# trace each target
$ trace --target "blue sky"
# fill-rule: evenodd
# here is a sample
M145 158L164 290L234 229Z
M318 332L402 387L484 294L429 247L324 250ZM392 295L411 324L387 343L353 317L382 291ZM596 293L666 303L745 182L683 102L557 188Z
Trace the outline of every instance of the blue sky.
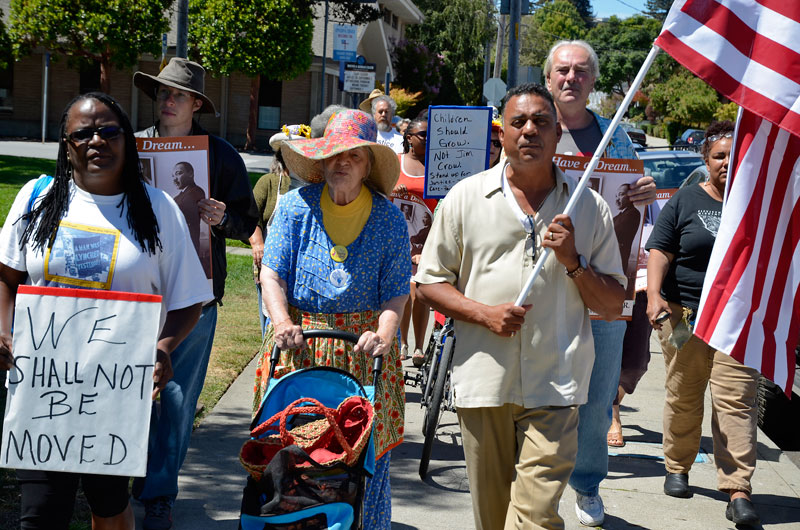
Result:
M615 15L621 18L637 14L644 10L645 0L591 0L593 10L596 16L601 17L607 17Z

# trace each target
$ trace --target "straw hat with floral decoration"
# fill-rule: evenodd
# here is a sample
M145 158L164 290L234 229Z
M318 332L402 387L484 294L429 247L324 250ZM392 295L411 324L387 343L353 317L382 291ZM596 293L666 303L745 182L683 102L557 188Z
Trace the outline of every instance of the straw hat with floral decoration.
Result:
M281 147L281 153L288 168L296 175L310 183L318 183L324 180L321 161L359 147L367 147L374 156L374 162L365 182L379 192L387 196L391 194L399 177L400 166L398 157L390 147L376 143L377 127L373 118L367 113L356 110L345 110L334 114L326 127L324 136L320 138L284 141Z

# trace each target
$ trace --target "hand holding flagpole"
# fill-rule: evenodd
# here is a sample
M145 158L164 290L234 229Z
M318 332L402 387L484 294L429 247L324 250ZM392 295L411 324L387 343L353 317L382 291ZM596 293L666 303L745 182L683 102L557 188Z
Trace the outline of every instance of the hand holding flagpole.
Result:
M572 194L563 214L569 216L574 208L581 193L588 184L590 175L597 167L600 157L605 150L622 118L643 81L645 76L660 50L654 45L650 51L604 135L584 173ZM515 302L517 306L522 306L531 289L536 278L543 267L546 260L553 250L547 247L537 261L531 274Z

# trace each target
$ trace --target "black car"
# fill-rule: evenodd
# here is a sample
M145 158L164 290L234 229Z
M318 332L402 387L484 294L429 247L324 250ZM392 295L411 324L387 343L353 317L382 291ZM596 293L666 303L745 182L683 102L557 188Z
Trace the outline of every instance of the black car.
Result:
M703 130L697 129L687 129L681 136L679 140L674 143L673 148L680 150L689 150L699 152L703 143L705 134Z
M646 146L646 135L644 131L640 128L630 123L622 122L621 121L620 125L626 132L633 143L642 146Z

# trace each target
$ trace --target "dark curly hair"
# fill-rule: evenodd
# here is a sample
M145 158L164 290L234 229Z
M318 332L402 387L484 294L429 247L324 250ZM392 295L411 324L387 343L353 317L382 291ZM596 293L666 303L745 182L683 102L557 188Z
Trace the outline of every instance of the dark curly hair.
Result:
M511 88L507 92L504 98L504 106L503 113L505 116L505 106L512 97L524 95L536 95L544 99L549 105L552 110L553 116L557 116L557 112L555 106L552 96L548 90L543 86L537 83L525 83Z
M410 132L413 129L415 129L419 126L425 124L427 127L428 119L426 114L424 118L419 116L410 122L404 132L403 137L403 153L409 153L411 148L409 140Z
M711 123L705 131L704 136L704 141L702 145L701 151L704 161L708 162L708 157L711 147L711 143L707 140L711 137L721 135L732 134L735 129L734 123L729 120L725 120L721 121L715 121Z
M94 99L107 106L117 118L124 133L125 160L122 169L123 196L117 207L125 212L128 225L133 232L143 251L153 254L162 247L159 235L159 227L145 186L132 127L128 117L114 98L101 92L90 92L76 97L68 103L61 117L59 132L59 146L55 173L52 185L48 191L31 211L20 217L28 223L20 237L20 250L32 239L34 251L50 245L55 237L60 222L66 213L69 203L69 187L73 171L67 156L66 126L69 112L74 105L88 99Z

